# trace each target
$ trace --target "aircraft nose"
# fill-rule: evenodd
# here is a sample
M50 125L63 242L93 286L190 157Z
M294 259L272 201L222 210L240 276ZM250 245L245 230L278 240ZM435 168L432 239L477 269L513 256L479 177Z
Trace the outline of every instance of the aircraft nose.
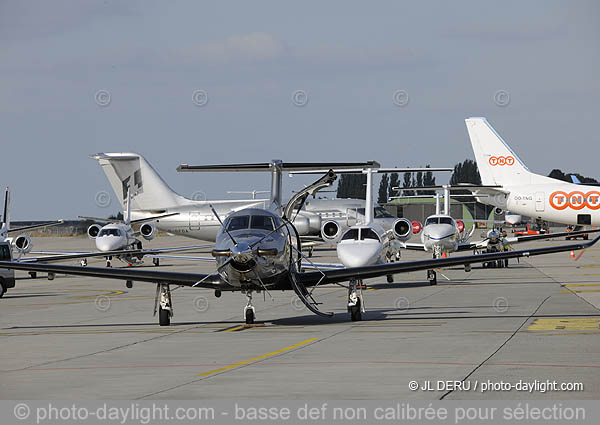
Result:
M117 250L121 248L122 242L122 238L114 236L104 236L96 238L96 245L98 250L102 252Z
M338 244L337 249L338 257L344 266L349 267L360 267L375 264L381 251L382 245L380 242L374 240L362 241L355 241L344 241Z

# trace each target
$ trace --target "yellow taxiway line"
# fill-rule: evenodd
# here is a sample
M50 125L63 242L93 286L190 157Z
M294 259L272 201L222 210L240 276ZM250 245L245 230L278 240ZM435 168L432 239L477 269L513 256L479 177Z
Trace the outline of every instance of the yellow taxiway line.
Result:
M558 318L556 319L537 319L526 329L529 331L596 331L600 330L600 318Z
M244 365L276 355L299 347L311 343L319 338L311 338L306 340L290 346L259 356L217 369L216 369L196 375L197 376L208 376L217 373L229 370Z

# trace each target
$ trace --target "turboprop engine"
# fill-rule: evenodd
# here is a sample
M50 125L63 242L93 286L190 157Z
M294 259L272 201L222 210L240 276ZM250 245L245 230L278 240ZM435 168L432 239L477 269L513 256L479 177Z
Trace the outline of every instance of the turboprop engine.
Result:
M333 220L327 220L322 224L321 229L321 235L324 240L333 241L339 238L341 234L342 227L337 221Z
M155 238L156 236L157 230L155 226L153 224L149 223L144 223L140 228L140 234L147 240L151 240Z
M413 232L413 227L412 223L408 220L404 218L400 218L393 224L393 229L394 235L396 239L403 242L407 240L412 236Z
M89 226L87 230L88 237L91 239L95 239L98 235L102 227L96 224L93 224Z
M25 235L19 235L19 236L13 239L13 245L16 250L20 253L25 254L30 252L32 248L32 242L29 236Z

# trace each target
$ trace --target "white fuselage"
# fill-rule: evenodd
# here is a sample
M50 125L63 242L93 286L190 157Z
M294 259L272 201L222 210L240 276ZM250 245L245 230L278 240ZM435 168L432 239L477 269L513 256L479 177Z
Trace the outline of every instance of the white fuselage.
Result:
M600 225L600 187L580 185L566 183L562 184L557 181L557 184L537 184L513 186L503 186L503 190L508 193L477 198L479 202L495 206L521 215L552 222L575 225L589 225L596 226Z
M349 267L359 267L385 263L386 259L391 257L391 253L398 250L400 246L395 246L395 240L380 226L372 222L371 224L366 226L360 225L352 227L345 232L338 243L336 248L338 257L344 266Z
M106 252L118 250L122 250L130 248L139 241L135 236L135 234L129 225L118 223L111 223L102 227L95 239L95 243L98 250L102 252Z
M421 240L423 244L425 251L432 252L437 255L453 252L457 251L459 235L460 233L456 221L448 215L440 215L429 216L426 220L421 235Z

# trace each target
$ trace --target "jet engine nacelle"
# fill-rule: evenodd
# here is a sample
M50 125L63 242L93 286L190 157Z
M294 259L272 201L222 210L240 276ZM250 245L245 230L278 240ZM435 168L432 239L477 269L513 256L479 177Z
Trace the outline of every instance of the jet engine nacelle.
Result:
M92 224L92 225L88 227L87 232L89 238L91 239L95 239L100 231L102 227L97 224Z
M422 224L418 221L415 220L411 222L412 228L413 229L412 233L416 235L417 234L419 234L422 229Z
M32 242L29 236L25 235L21 235L13 239L12 244L13 242L13 247L20 253L25 254L30 252L32 248Z
M144 223L140 228L140 234L147 240L151 240L155 238L157 231L156 227L153 224L149 223Z
M457 225L458 231L462 233L464 231L465 227L464 222L462 220L458 220L456 221Z
M413 233L413 227L412 222L404 218L400 218L393 224L393 229L394 235L397 240L404 241L409 240Z
M300 236L305 236L310 234L310 226L309 219L306 217L302 215L298 215L293 219L293 224L297 231Z
M322 224L321 229L321 235L324 240L332 241L338 239L341 234L342 228L338 222L334 220L327 220Z

